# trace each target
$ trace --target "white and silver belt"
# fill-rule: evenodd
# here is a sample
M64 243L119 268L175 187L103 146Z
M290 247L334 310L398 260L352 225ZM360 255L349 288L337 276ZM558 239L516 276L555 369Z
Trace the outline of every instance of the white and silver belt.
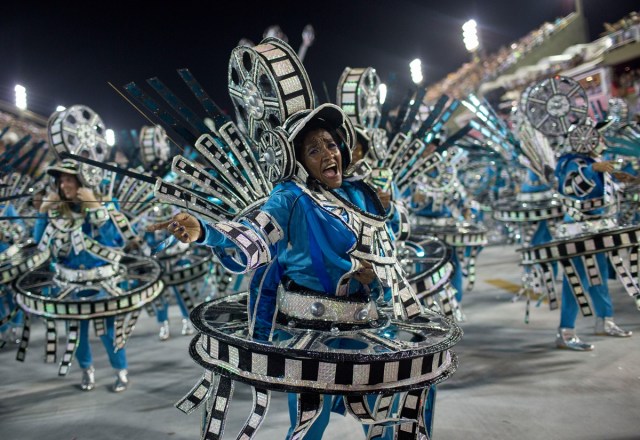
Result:
M80 283L92 281L101 281L115 276L118 272L119 265L115 264L110 264L101 266L90 269L73 269L58 265L56 265L56 277L61 281L71 283Z
M545 191L525 193L519 193L515 196L517 201L526 202L531 202L547 200L553 198L557 198L555 191L551 190L547 190Z
M334 323L353 324L362 324L379 319L376 305L374 301L363 302L351 301L342 297L338 299L334 297L307 294L289 291L281 284L278 288L277 296L278 308L279 312L291 318L300 320L311 321L322 321Z
M441 217L435 218L416 215L414 217L416 224L421 225L447 226L456 226L456 222L454 218L448 217Z
M613 228L617 226L617 220L613 218L602 218L604 219L580 221L582 222L566 223L557 227L557 238L565 238L591 232L597 232L601 230Z

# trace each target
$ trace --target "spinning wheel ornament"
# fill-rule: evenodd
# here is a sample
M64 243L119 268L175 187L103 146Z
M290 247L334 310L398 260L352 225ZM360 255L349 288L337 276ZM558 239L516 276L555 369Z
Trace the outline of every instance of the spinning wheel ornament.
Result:
M258 161L263 173L270 182L274 184L281 181L289 179L295 173L295 155L293 147L287 139L288 135L282 128L278 127L263 134L258 145Z
M595 127L586 123L585 125L575 126L570 129L567 142L570 144L571 150L578 153L587 154L593 153L599 155L606 145L602 141L601 137Z
M263 133L282 124L289 116L298 111L313 108L313 97L311 84L303 65L293 49L284 42L276 38L270 37L263 40L259 45L252 47L244 46L236 47L231 54L228 71L228 89L238 118L246 129L249 137L257 142Z
M611 128L614 129L618 129L622 128L626 123L627 125L629 119L628 114L628 104L624 99L620 98L610 98L608 101L608 120L613 121Z
M161 126L146 126L141 129L139 141L141 159L144 164L151 164L157 160L163 163L169 161L170 147L166 132Z
M542 133L549 136L559 136L567 134L571 126L584 124L588 111L588 101L586 93L579 83L570 78L557 76L542 81L533 86L527 95L523 97L525 114L533 126Z
M347 114L354 124L362 126L368 129L376 128L379 124L381 117L380 87L381 81L375 69L370 67L364 68L354 68L346 67L339 80L337 88L337 103Z
M48 128L49 140L57 157L64 153L70 153L76 155L84 156L96 161L105 162L109 156L110 150L105 138L106 132L105 126L100 116L88 107L81 105L74 105L63 111L54 113L49 119ZM85 164L80 164L78 175L83 184L93 187L98 186L102 180L103 174L102 169Z

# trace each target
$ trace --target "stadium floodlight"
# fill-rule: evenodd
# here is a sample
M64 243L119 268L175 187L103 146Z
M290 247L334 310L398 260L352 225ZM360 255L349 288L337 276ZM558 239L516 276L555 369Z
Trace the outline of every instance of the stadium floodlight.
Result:
M107 143L107 145L112 146L116 145L115 144L115 135L114 130L110 129L107 129L105 133L105 139Z
M420 84L423 80L422 69L422 64L420 59L416 58L410 64L411 79L416 85Z
M15 101L16 107L17 107L21 110L26 110L27 108L27 98L26 89L24 86L20 85L16 85L14 89L15 91Z
M380 104L384 104L387 94L387 86L385 83L381 83L379 87L380 97Z
M467 51L472 53L479 49L480 45L477 30L477 24L475 20L471 19L464 23L462 27L463 33L463 41L465 45Z

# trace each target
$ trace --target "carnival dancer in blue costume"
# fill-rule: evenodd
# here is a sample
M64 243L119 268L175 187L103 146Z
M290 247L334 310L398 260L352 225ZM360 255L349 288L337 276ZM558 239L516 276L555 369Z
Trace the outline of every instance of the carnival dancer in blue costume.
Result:
M472 215L478 212L473 200L469 199L457 177L456 168L456 162L460 159L457 148L450 148L448 151L449 155L446 160L427 173L423 184L417 183L413 189L411 197L411 205L412 211L420 224L420 218L432 220L436 222L441 221L443 225L447 222L466 221L470 220ZM457 252L452 252L452 262L454 266L454 272L450 281L456 292L456 302L461 303L464 291L462 262ZM459 314L458 319L465 319L459 308ZM433 151L437 145L433 144L427 154Z
M17 218L0 220L0 252L3 252L14 244L20 243L26 235L27 228L23 220L19 218L19 213L11 202L0 202L0 216L11 218L15 217ZM16 333L21 321L21 313L20 312L9 321L0 327L0 345L6 340L11 340L15 343L18 339ZM12 293L9 286L2 284L0 288L0 317L4 317L16 308ZM13 174L7 174L0 177L0 197L10 196L11 186L10 181Z
M595 152L588 153L573 151L559 157L555 172L558 182L558 192L566 198L586 202L597 198L608 199L612 196L611 191L610 173L615 172L615 163L599 160ZM607 284L609 268L604 254L600 253L596 255L597 266L600 276L600 283L593 286L590 281L581 258L571 258L583 286L588 286L588 292L593 304L596 315L595 334L616 337L630 337L633 332L620 329L613 320L613 306ZM576 335L575 324L579 309L578 302L573 294L566 273L563 279L561 317L556 342L557 347L579 351L593 351L594 345L584 342ZM564 220L566 224L559 228L559 238L585 231L584 227L587 223L601 221L615 225L614 219L608 216L607 206L594 208L584 212L570 208Z
M385 242L374 244L367 250L353 251L360 238L354 235L353 221L363 217L361 213L383 219L387 213L372 188L360 180L349 182L343 179L343 172L350 163L354 139L353 127L340 108L329 103L312 110L301 111L288 118L283 127L289 142L294 145L295 159L299 164L292 179L284 181L275 186L269 198L261 208L245 217L239 223L229 222L207 224L186 213L177 214L172 220L152 226L152 230L167 228L182 242L196 242L210 246L222 261L229 260L227 249L232 248L242 250L246 264L258 268L251 284L250 310L255 310L253 337L263 340L277 340L280 334L271 332L273 320L282 319L282 313L293 313L277 291L289 292L293 295L312 293L328 300L376 298L380 301L391 300L388 279L376 264L391 256L390 237L385 227L382 232L386 237ZM332 407L341 400L325 398L321 412L305 435L306 439L320 439L327 425ZM290 397L290 413L293 429L296 419L296 398L293 393ZM311 313L319 317L325 312L324 305L319 304ZM265 243L267 248L255 250L256 243ZM338 325L325 321L327 325Z
M66 230L73 243L75 238L85 235L90 237L102 246L114 248L119 248L125 244L114 223L96 194L91 188L82 185L78 177L79 169L78 163L72 160L64 160L49 168L47 173L54 177L55 190L46 195L40 207L40 216L34 229L34 239L40 242L40 246L48 246L52 248L53 264L57 273L75 272L108 266L109 262L102 259L84 249L78 250L67 241L66 245L54 242L55 230L60 225L72 223L78 227ZM126 390L128 385L127 360L124 348L116 349L115 339L114 317L105 318L106 330L100 337L116 374L113 391L118 392ZM81 390L91 391L95 386L95 371L89 337L89 320L82 320L80 324L79 343L76 353L76 357L82 370ZM88 295L96 291L82 291Z

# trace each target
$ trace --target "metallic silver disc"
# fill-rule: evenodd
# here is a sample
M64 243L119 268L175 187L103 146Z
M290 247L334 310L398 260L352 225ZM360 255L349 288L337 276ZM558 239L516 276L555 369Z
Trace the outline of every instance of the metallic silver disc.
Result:
M228 85L229 93L239 120L246 129L248 136L257 143L263 133L282 124L289 116L298 111L313 108L313 96L311 84L304 68L294 50L282 40L270 37L253 47L243 46L236 47L231 54L228 70Z
M347 67L343 72L338 82L337 91L337 104L342 107L353 123L364 127L368 129L376 128L380 122L381 116L380 87L381 81L375 70L371 67L363 68L353 68Z
M293 147L287 140L287 133L282 129L278 127L264 133L261 137L258 144L258 161L263 173L271 183L276 183L287 179L291 177L295 170L295 153Z
M105 163L110 154L110 148L106 141L106 127L98 114L88 107L83 105L74 105L63 111L54 113L49 119L48 128L49 141L58 157L63 153L69 153ZM79 176L83 184L93 187L97 186L101 183L103 176L103 170L86 164L80 164Z
M591 125L585 124L585 125L573 126L569 132L567 141L570 146L571 150L579 153L588 154L593 153L600 154L605 144L602 142L601 137L595 127Z
M538 130L548 136L559 136L567 134L571 126L584 124L588 111L588 101L586 93L579 83L572 79L567 77L556 76L539 82L532 87L527 96L523 97L525 114L533 126Z

